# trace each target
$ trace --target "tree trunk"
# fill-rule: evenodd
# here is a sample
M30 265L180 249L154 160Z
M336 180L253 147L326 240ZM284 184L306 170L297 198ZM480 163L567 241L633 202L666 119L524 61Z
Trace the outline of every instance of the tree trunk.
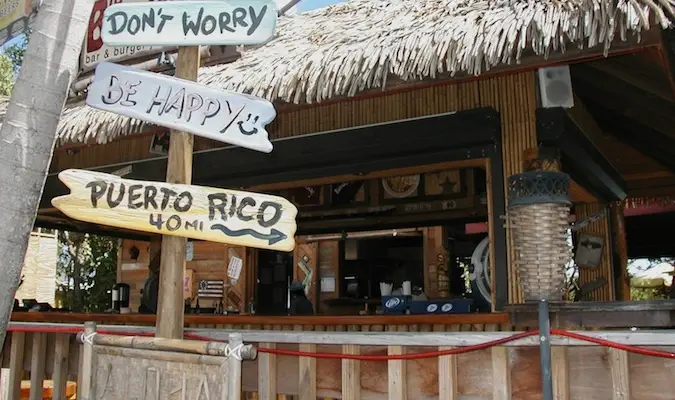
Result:
M27 248L52 155L58 124L71 82L77 75L79 57L94 0L45 0L38 12L23 62L0 133L0 181L3 185L0 195L0 277L0 343L4 342L7 327Z

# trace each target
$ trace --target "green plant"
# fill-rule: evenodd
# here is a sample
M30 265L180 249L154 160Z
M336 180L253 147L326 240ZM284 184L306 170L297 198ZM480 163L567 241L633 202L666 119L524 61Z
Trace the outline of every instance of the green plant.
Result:
M116 281L118 239L94 235L59 231L59 258L57 268L59 279L58 289L61 293L64 306L76 312L102 312L110 307L110 298L109 291Z

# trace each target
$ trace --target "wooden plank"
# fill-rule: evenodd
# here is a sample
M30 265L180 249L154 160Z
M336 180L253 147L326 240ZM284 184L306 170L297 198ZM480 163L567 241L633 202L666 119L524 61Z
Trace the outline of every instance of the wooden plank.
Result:
M10 372L9 381L9 387L8 391L10 399L20 399L21 382L24 369L25 332L13 332L11 336L10 355L9 368Z
M299 357L299 378L298 383L299 393L299 400L316 400L317 394L316 358L310 357ZM302 352L316 352L316 344L300 344L298 349Z
M626 351L612 348L607 349L612 381L613 393L612 400L631 400L629 363L628 354Z
M260 352L258 356L258 388L260 400L276 400L277 392L277 383L276 378L277 372L276 368L277 358L275 354ZM273 343L260 343L259 348L275 349L276 345Z
M321 325L325 326L346 325L387 325L394 324L398 325L447 324L505 324L510 322L509 313L492 313L478 314L472 313L470 314L427 315L375 315L361 316L357 315L337 316L326 316L322 315L308 316L278 316L232 315L223 316L213 315L185 315L186 324L231 324L254 325L274 324L285 325ZM81 324L88 321L103 323L131 325L136 324L150 324L154 325L156 317L152 315L142 314L87 314L48 312L35 313L23 312L12 313L12 321L16 323L29 322L35 322L48 323L52 322Z
M341 372L342 382L341 388L342 390L342 400L359 400L361 396L360 365L360 361L356 360L342 359L342 368ZM356 355L360 354L360 347L357 345L344 345L342 348L342 353Z
M70 194L52 199L52 204L70 217L79 220L144 232L225 243L235 245L286 251L291 251L295 246L295 239L297 208L284 198L277 196L180 184L188 179L178 178L178 173L168 175L171 179L166 183L122 179L114 175L84 170L67 170L59 173L59 179L71 190ZM181 266L185 262L184 252L180 260ZM191 164L191 160L182 160L182 164ZM130 189L119 194L123 186Z
M458 400L457 356L453 355L446 355L438 357L439 395L439 400ZM440 351L452 349L452 347L443 346L439 347Z
M492 358L493 400L511 400L511 372L509 366L508 348L499 346L501 347L492 347L491 350Z
M0 400L12 400L9 394L10 386L10 368L2 368L0 371Z
M407 387L406 360L388 360L388 400L407 400ZM400 355L405 354L405 348L402 346L388 346L388 355Z
M170 3L159 5L152 3L127 3L112 5L105 10L101 35L106 45L119 46L187 46L212 45L247 45L264 43L273 35L277 18L276 2L270 0L251 2L247 0L229 0L216 5L211 1L193 1L188 4ZM157 24L153 23L156 14L162 21ZM145 23L151 18L152 23Z
M568 348L557 346L551 347L552 367L553 400L570 400L569 387L569 377L568 352Z
M270 154L273 146L264 127L277 116L273 104L264 99L240 94L235 92L219 90L185 80L110 63L104 62L97 66L93 83L89 87L86 102L88 106L184 132ZM191 52L189 61L199 65L199 50L196 46ZM176 96L179 96L180 108L176 102ZM184 110L182 104L191 104ZM181 58L181 47L177 58Z
M616 296L618 300L629 301L631 296L630 291L630 279L628 273L628 251L625 224L624 207L625 209L625 201L618 203L612 203L610 206L610 216L611 230L614 237L613 245L613 249L616 255L613 262L619 265L619 273L616 277L617 283L617 292Z
M70 349L70 335L62 334L56 335L53 372L52 378L54 387L53 400L66 400L66 384L68 380L68 369Z
M88 399L94 396L93 387L94 379L93 374L96 373L93 363L94 363L94 347L92 342L84 340L80 347L78 373L77 394L77 398L84 399ZM93 323L86 323L84 329L84 335L90 338L96 333L96 325Z

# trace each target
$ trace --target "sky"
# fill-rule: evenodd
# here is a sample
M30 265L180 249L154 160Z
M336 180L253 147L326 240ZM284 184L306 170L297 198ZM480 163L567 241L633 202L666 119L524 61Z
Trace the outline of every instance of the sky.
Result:
M326 7L326 6L343 2L345 0L302 0L298 3L297 8L299 12L302 12L318 8Z

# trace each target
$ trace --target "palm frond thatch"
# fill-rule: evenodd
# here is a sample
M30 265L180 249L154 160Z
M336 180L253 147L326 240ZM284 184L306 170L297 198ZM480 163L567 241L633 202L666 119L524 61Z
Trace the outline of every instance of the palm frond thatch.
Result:
M517 63L525 51L546 56L552 52L564 52L570 44L589 47L604 46L605 52L616 37L625 40L629 34L639 34L649 28L652 20L665 30L675 15L675 0L352 0L345 3L280 19L276 37L264 46L244 48L240 59L233 63L204 68L200 71L199 82L216 88L248 93L274 101L313 103L339 96L352 96L363 90L385 87L389 75L410 81L436 77L440 74L461 72L477 75L497 65ZM83 142L93 140L104 143L116 137L141 130L144 123L125 117L92 109L81 103L65 109L58 133L61 142Z

